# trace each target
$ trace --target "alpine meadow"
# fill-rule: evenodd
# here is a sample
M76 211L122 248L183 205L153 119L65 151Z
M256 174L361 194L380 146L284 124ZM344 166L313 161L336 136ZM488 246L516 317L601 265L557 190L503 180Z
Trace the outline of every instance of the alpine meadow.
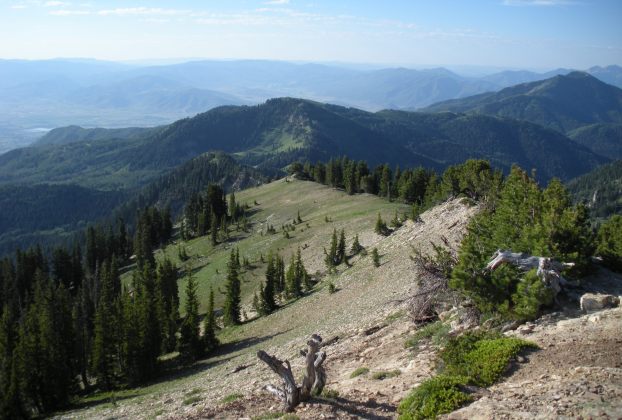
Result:
M0 177L0 419L438 419L622 418L622 25L622 3L615 0L386 1L233 0L228 2L107 0L92 2L9 0L0 5Z

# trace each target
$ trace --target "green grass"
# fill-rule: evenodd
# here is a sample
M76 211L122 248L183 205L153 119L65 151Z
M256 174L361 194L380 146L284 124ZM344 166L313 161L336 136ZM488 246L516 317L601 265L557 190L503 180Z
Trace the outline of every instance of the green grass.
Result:
M406 340L404 344L405 348L415 348L419 346L423 340L430 339L434 345L443 345L447 341L450 328L449 324L446 324L440 321L436 321L427 325L420 329L411 337Z
M187 398L183 400L183 405L189 405L193 404L202 400L202 397L198 396L192 396Z
M351 373L350 378L354 378L369 373L369 368L365 367L360 367L356 369Z
M187 397L201 393L203 390L199 388L195 388L184 395Z
M243 395L238 393L234 393L228 395L221 400L222 403L229 403L237 400L243 397Z
M339 392L336 390L325 388L322 392L322 397L329 399L335 399L339 397Z
M389 379L400 375L401 371L397 369L396 370L388 371L379 371L372 374L372 379L376 380L380 380Z
M404 317L405 316L405 312L402 310L400 310L389 315L385 318L385 322L389 324L390 324Z
M242 269L242 304L250 305L254 293L265 276L266 264L260 262L260 254L266 257L269 252L279 253L288 264L290 255L306 244L313 249L328 245L334 224L344 225L348 242L355 234L373 229L378 211L385 218L391 218L396 209L400 212L410 209L407 205L389 202L378 197L363 195L349 196L343 192L313 182L296 180L290 182L278 181L236 193L236 202L249 204L251 215L248 219L251 225L249 232L232 231L230 243L211 246L209 235L180 243L191 257L188 261L195 273L198 285L198 294L201 312L205 312L210 286L215 290L215 307L220 308L224 301L224 294L228 260L231 246L239 247L241 258L247 257L254 267L250 269ZM168 258L180 267L184 266L178 255L178 244L173 244L156 253L156 258ZM299 210L302 218L304 229L289 231L290 239L283 238L280 227L296 218ZM184 276L179 280L180 312L183 317L185 297L184 290L187 280ZM265 230L267 220L277 229L277 234L259 234L260 229ZM122 281L127 285L131 280L131 271L122 275ZM329 215L333 223L327 225L323 220ZM327 240L318 243L323 237ZM253 205L256 200L260 205Z

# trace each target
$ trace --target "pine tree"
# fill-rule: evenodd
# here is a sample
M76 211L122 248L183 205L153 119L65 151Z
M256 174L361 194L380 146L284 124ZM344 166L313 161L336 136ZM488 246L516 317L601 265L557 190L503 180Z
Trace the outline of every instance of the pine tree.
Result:
M345 233L343 229L342 228L340 235L339 244L338 242L336 257L337 265L346 262L346 244Z
M378 252L377 248L373 248L372 253L372 260L375 267L379 267L380 265L380 256Z
M223 310L224 321L225 325L235 325L240 324L240 281L238 275L237 265L235 255L233 249L232 249L228 265L228 269L226 289L226 297Z
M208 302L207 312L205 317L204 326L204 334L203 338L205 351L209 352L216 348L220 344L216 336L216 321L214 307L214 294L213 289L214 288L210 287L210 292Z
M296 282L299 288L302 286L307 290L311 289L310 279L302 260L300 247L298 247L296 255L295 272Z
M296 276L296 265L295 258L294 254L292 254L285 278L285 290L287 297L292 298L300 296L300 285Z
M356 255L364 249L360 243L359 241L358 234L355 237L351 247L351 253L354 255Z
M327 267L329 271L333 271L338 264L338 243L336 229L334 229L332 234L330 247L327 253L325 249L325 262Z
M186 299L184 307L186 315L181 325L180 352L183 358L187 361L194 361L202 355L202 345L200 337L200 332L199 325L200 321L199 316L199 305L197 293L197 285L191 269L187 269L187 274L188 278L185 290L186 295Z
M378 213L377 219L374 230L376 234L382 235L386 235L388 230L386 224L382 219L380 213Z
M107 390L112 389L115 385L117 344L116 339L115 330L118 323L115 311L115 299L113 279L115 275L111 269L111 264L106 262L103 267L101 291L95 316L93 345L92 356L92 368L93 374L97 377L99 388Z
M261 290L260 295L259 311L261 315L271 314L277 307L275 299L276 268L274 264L274 259L270 253L268 260L268 265L266 270L265 281Z

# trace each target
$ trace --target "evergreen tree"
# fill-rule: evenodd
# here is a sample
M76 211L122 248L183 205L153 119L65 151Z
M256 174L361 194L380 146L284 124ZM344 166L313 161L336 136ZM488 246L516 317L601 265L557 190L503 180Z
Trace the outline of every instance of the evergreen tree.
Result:
M186 298L184 308L186 313L181 325L181 334L179 350L183 358L188 361L194 361L202 355L203 347L200 336L200 331L199 326L200 322L199 315L199 305L197 293L197 285L191 270L188 266L187 273L188 278L185 290Z
M216 348L220 344L216 336L216 321L214 307L214 294L213 289L214 288L210 287L210 292L208 301L207 312L205 317L204 326L204 334L203 338L205 351L209 352Z
M386 224L382 219L380 213L378 213L377 219L374 230L377 234L381 235L385 235L389 232L388 231Z
M285 278L286 286L285 290L286 294L289 298L294 298L300 296L300 289L301 289L299 281L300 280L297 276L296 269L296 262L294 254L292 253L289 266L287 270Z
M351 247L351 253L354 255L356 255L364 249L360 243L359 241L358 234L355 237Z
M299 287L303 285L306 290L311 290L312 287L310 282L310 278L303 263L301 255L301 250L299 246L296 253L295 272L296 282Z
M117 345L115 330L118 324L115 312L115 297L113 281L114 274L111 269L111 264L106 262L103 267L102 274L102 282L99 300L95 316L94 331L92 365L92 372L97 377L99 388L109 390L113 388L115 383L116 369L116 362L115 357L117 353L116 349Z
M345 232L343 228L341 231L336 254L336 265L346 262L346 245Z
M611 269L619 272L622 271L622 215L613 215L601 226L598 232L597 251L597 255L601 256L605 265Z
M377 248L373 248L371 258L372 256L372 261L375 267L379 267L380 265L380 256L378 252Z
M276 277L276 268L274 258L272 254L269 254L265 277L265 283L264 283L260 293L259 312L262 316L268 314L274 311L277 307L275 299L275 284L277 280Z
M233 249L232 248L228 268L226 291L226 297L223 310L224 321L225 325L233 325L240 324L240 305L241 301L240 292L240 281L238 277L237 263Z
M338 245L336 229L334 229L331 239L330 247L328 252L324 248L325 258L325 263L329 272L332 272L338 264L337 257L337 253Z

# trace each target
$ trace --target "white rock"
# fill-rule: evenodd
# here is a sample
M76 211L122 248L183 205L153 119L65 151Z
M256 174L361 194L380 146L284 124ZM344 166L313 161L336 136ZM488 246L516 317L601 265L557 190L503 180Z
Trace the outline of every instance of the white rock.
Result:
M604 309L617 307L620 303L620 299L616 296L605 294L599 294L587 293L581 296L580 303L581 311L586 312L595 311Z

